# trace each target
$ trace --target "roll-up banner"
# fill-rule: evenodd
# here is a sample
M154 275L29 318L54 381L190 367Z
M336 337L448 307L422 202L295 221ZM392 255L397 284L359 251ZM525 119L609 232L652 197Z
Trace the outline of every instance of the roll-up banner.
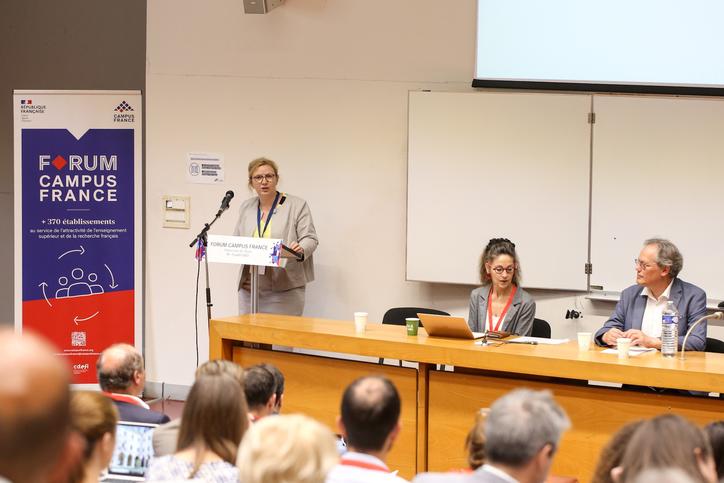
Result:
M141 95L139 91L16 91L14 95L15 290L15 324L18 331L31 330L50 340L71 365L74 384L93 384L97 382L95 364L100 352L113 343L124 342L142 348L142 134Z

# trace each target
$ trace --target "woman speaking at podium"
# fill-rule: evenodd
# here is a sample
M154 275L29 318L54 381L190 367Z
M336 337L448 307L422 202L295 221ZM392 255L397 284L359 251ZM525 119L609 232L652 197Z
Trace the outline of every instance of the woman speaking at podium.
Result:
M284 244L303 256L303 261L298 261L294 258L287 258L286 268L266 267L259 267L259 312L292 315L302 315L305 301L305 285L314 279L313 260L312 255L318 244L318 240L311 213L306 201L294 196L276 191L279 180L279 172L276 162L266 158L259 158L250 162L248 168L248 186L258 194L242 203L238 221L234 232L236 236L282 239ZM251 309L250 293L251 287L250 271L248 266L242 266L239 273L238 284L240 314L250 313Z
M468 323L472 331L476 332L495 331L507 332L523 336L531 335L536 307L535 302L529 294L519 287L520 277L520 267L514 244L510 240L502 238L495 238L490 240L483 252L480 263L480 273L483 286L473 290L470 299L470 310Z

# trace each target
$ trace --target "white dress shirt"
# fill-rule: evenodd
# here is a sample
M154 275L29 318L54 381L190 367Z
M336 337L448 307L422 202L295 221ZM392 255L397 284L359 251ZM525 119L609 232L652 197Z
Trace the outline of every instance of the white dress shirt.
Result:
M484 464L481 470L493 474L502 479L511 483L519 483L518 480L501 470L495 467L488 464Z
M642 332L648 336L653 337L660 338L662 329L662 314L670 297L670 293L673 282L673 280L657 300L647 286L643 289L640 296L648 297L645 310L643 316L641 328Z
M354 452L347 452L342 456L339 464L332 468L327 477L326 483L407 483L407 481L396 475L396 471L392 473L383 461L373 456L367 454ZM355 466L355 464L359 464L367 467Z

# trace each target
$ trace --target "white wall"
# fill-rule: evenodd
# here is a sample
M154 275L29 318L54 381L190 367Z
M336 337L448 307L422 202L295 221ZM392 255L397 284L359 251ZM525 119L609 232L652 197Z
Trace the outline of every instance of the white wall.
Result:
M408 90L420 89L468 91L473 71L475 0L438 3L431 0L292 0L267 15L244 15L240 1L148 0L148 22L146 214L146 349L149 381L189 385L195 369L193 311L196 264L188 243L215 211L226 189L236 190L231 210L213 227L213 233L228 234L233 230L236 206L247 195L245 166L251 159L263 155L279 161L281 173L280 189L305 198L311 207L321 242L315 255L317 280L308 286L305 315L349 320L354 310L368 310L371 320L380 320L386 308L404 305L431 306L466 316L470 287L405 282L405 222ZM554 336L574 336L578 324L591 329L600 326L613 307L607 303L590 304L579 294L535 291L539 317L551 321ZM183 175L186 152L209 151L225 155L226 182L218 186L187 184ZM236 314L235 267L214 264L210 266L215 316ZM161 219L161 198L163 194L191 195L193 230L163 229ZM208 354L202 272L199 314L202 361ZM567 308L583 309L586 318L577 323L562 318ZM455 166L441 166L441 183L454 182Z

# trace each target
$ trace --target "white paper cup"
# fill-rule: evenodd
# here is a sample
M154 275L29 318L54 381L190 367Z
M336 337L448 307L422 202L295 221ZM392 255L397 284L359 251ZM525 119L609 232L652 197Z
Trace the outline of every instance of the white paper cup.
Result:
M592 332L577 332L578 345L579 351L586 351L590 350L592 339Z
M359 334L365 332L368 316L368 312L355 312L354 314L355 332Z
M631 346L631 342L632 342L630 338L618 338L617 343L618 359L629 359L629 350Z

